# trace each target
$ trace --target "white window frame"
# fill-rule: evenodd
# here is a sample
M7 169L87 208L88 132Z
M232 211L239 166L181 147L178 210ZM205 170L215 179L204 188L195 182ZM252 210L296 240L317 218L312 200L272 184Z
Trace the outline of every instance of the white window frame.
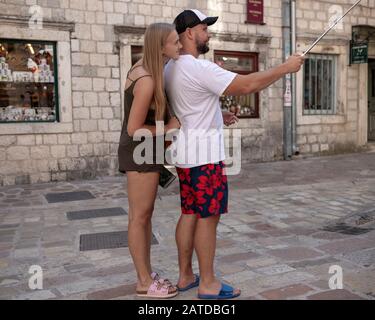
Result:
M336 80L337 78L337 55L310 54L305 62L303 71L304 75L304 97L303 104L304 102L303 111L303 115L335 115L337 110L336 106L337 100L336 94L337 90ZM309 65L309 102L315 100L316 104L318 104L318 95L317 84L320 83L323 92L324 94L325 89L325 84L322 78L324 77L324 68L321 69L313 86L312 85L312 73L311 71L312 61L315 61L315 73L318 69L318 61L331 61L331 70L326 70L330 76L332 76L331 82L332 84L332 91L327 102L322 100L323 93L320 98L321 109L316 109L312 108L308 109L305 108L305 94L307 83L305 82L307 65ZM315 87L315 93L310 91ZM330 104L325 104L328 102Z
M336 92L336 106L337 106L335 114L313 115L307 115L303 114L303 105L304 101L303 97L304 93L303 91L304 87L304 65L302 68L296 75L297 108L297 123L299 126L304 125L333 124L345 124L347 121L347 110L348 106L347 104L348 80L347 72L348 74L349 49L348 40L344 39L335 39L335 44L332 46L332 40L323 41L312 50L312 53L324 55L326 54L333 55L337 55ZM303 49L308 47L315 38L307 37L307 38L297 40L297 47L299 51L303 51Z
M72 87L71 64L71 32L73 28L73 24L66 23L60 26L58 23L43 23L43 29L34 29L28 28L28 19L11 21L0 17L0 38L43 41L55 41L57 54L55 58L57 60L58 76L58 80L59 103L59 122L45 123L30 123L26 122L18 123L0 123L0 135L33 134L56 133L69 133L73 132L72 104Z

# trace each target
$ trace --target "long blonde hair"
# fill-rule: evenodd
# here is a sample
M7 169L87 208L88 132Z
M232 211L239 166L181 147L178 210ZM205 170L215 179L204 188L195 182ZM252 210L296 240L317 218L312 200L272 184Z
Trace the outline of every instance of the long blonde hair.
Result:
M175 30L175 26L173 24L163 23L153 23L147 29L144 37L143 60L143 66L146 71L150 73L155 83L154 95L155 107L155 120L163 121L166 113L166 99L164 87L164 79L163 75L164 63L162 49L165 44L167 39L171 32Z

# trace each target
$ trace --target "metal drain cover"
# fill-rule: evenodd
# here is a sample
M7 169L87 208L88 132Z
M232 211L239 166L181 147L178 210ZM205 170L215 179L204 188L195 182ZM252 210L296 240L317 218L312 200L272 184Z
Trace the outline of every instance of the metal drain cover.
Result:
M46 200L50 203L68 202L71 201L79 201L84 200L95 199L95 197L88 191L77 191L75 192L55 193L50 193L45 195Z
M107 208L99 209L87 210L68 212L67 215L68 220L77 220L86 219L97 218L106 217L117 216L126 215L127 213L123 208L119 207L114 207L116 208Z
M352 235L358 235L367 233L373 230L374 229L368 228L370 229L365 228L361 228L349 226L343 223L325 227L321 230L332 232L335 232L343 234Z
M352 235L358 235L367 233L375 229L373 227L375 220L375 210L371 209L372 210L367 210L358 212L347 217L340 219L334 224L326 226L322 230L331 232L335 232L343 234Z
M369 210L365 211L362 211L350 216L346 218L345 218L344 222L348 225L357 226L361 226L366 224L370 224L371 222L375 221L375 210Z
M361 225L366 224L375 220L375 216L364 215L360 217L356 222L357 225Z
M98 250L107 249L113 249L117 248L128 247L128 231L121 231L119 232L111 232L91 234L81 235L80 238L80 251ZM153 233L152 240L151 244L159 244Z

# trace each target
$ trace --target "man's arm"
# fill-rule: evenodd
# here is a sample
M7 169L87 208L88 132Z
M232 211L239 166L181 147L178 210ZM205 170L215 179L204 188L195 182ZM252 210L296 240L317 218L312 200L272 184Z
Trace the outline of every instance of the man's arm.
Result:
M257 92L262 90L268 87L272 84L280 79L284 76L289 73L294 73L299 71L304 62L305 58L299 55L293 55L284 63L271 69L265 71L253 73L248 75L237 75L232 82L227 88L224 93L224 95L244 95Z

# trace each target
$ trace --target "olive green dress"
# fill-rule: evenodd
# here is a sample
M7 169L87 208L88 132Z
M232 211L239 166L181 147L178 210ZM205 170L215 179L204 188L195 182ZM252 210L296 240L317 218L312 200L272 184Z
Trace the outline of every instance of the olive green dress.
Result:
M147 172L160 172L163 167L163 164L156 164L156 136L153 137L153 164L138 164L134 162L133 155L134 149L140 144L144 142L145 138L140 141L134 141L132 137L128 135L127 129L128 121L134 97L133 92L134 87L137 81L146 76L142 76L135 80L133 82L124 92L124 107L125 115L123 124L121 134L118 151L119 169L120 172L125 173L128 171ZM155 110L150 108L146 118L145 125L150 125L155 126Z

